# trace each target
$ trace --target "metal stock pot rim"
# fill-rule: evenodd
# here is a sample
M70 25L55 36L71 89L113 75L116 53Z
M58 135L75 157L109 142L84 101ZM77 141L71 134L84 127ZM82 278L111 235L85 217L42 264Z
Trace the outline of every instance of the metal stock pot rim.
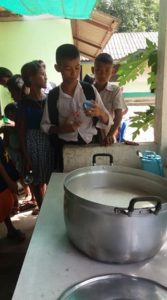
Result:
M129 288L134 283L142 285L143 283L145 288L146 286L146 290L151 288L151 290L154 290L154 288L158 289L158 294L165 293L167 292L167 287L164 286L157 282L153 280L141 277L119 273L111 273L113 274L108 274L100 275L92 277L89 278L79 282L69 287L62 293L58 299L59 300L66 300L71 299L71 296L75 296L75 294L77 298L77 291L81 290L92 289L90 288L97 285L100 283L105 285L105 283L107 288L108 283L109 283L111 287L114 283L115 286L115 281L117 280L121 285L121 280L126 280L129 285ZM111 292L110 290L109 292L110 296L113 296L110 294ZM106 290L105 288L105 292L106 294Z
M98 209L102 209L107 212L112 212L115 214L127 215L127 211L125 211L125 207L120 207L117 210L115 206L102 204L90 201L88 199L80 197L71 191L70 192L69 186L70 182L71 182L77 178L81 178L86 175L107 174L113 174L115 173L123 175L129 175L136 176L140 181L140 178L145 178L149 180L154 183L155 182L159 184L164 188L165 188L167 192L167 179L150 173L144 171L139 169L125 167L119 166L112 166L102 165L98 166L90 166L77 169L72 171L66 175L64 182L64 186L65 194L66 194L70 197L75 197L73 198L79 200L82 205L84 205L94 208ZM133 213L133 215L138 215L142 216L147 214L150 213L150 209L146 207L142 208L134 208ZM167 199L165 202L163 199L163 202L161 206L161 210L167 210Z

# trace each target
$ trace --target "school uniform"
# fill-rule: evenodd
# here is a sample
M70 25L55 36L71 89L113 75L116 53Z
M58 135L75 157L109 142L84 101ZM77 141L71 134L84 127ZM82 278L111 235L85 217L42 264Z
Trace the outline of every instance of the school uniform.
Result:
M109 116L109 121L107 125L106 125L99 121L94 125L93 118L86 116L83 105L84 101L87 100L82 87L79 81L78 81L73 97L63 92L60 84L59 89L59 97L57 102L58 116L58 121L59 127L65 123L69 123L74 121L74 113L77 113L79 121L81 121L81 124L77 130L73 132L68 133L64 133L58 134L59 142L63 141L65 145L66 143L83 144L88 144L92 142L95 135L97 135L97 128L105 129L106 128L110 128L113 123L113 120L109 113L104 106L100 96L95 87L93 87L95 95L95 100L99 105ZM53 126L50 119L47 100L46 102L41 123L41 129L46 133L48 133L51 126Z
M59 126L63 125L65 122L69 122L69 123L73 121L73 114L77 112L79 116L78 117L81 122L80 127L74 132L68 133L58 134L58 137L63 140L69 142L78 142L78 135L80 135L83 140L87 145L93 140L93 136L97 134L97 130L96 127L103 129L109 127L113 124L112 116L109 116L109 123L106 125L99 121L97 123L95 128L93 122L93 118L86 116L83 105L83 103L86 99L86 98L80 83L78 82L73 97L63 92L60 84L59 89L59 98L57 103L59 122ZM48 133L50 128L52 125L49 116L48 109L48 105L47 100L46 102L41 123L41 127L44 132ZM95 93L95 100L104 111L109 114L104 105L97 90L93 86Z
M45 184L44 183L48 184L53 168L54 154L48 137L45 133L40 130L40 124L42 117L45 102L46 98L39 100L34 99L26 97L19 102L19 115L20 119L25 123L25 131L26 129L25 135L27 152L31 161L32 166L33 178L33 185Z
M104 89L103 90L99 92L104 105L107 110L109 111L113 118L114 118L114 112L116 109L120 109L123 111L127 109L127 106L124 100L124 97L122 93L121 88L117 86L112 84L113 83L108 82Z

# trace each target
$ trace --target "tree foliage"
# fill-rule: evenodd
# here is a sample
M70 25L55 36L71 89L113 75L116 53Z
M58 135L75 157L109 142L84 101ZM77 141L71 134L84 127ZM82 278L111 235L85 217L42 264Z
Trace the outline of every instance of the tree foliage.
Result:
M158 31L159 6L159 0L98 0L97 3L96 8L106 13L119 18L121 19L121 23L119 28L119 32L129 32L152 31Z
M155 114L155 107L153 106L149 106L149 108L144 112L135 112L135 116L130 117L130 127L135 128L134 132L132 134L132 138L133 140L139 135L141 130L145 131L144 132L148 130L149 128L154 126Z
M119 69L117 73L118 75L118 80L120 85L124 85L130 81L134 81L138 76L144 72L146 64L150 67L150 71L148 74L148 82L151 91L155 91L156 87L157 62L157 48L156 44L147 39L146 40L147 45L146 49L131 54L125 59L121 63ZM136 112L135 115L130 118L130 127L136 128L132 135L132 138L135 139L137 135L139 135L141 130L146 131L150 127L154 127L155 111L155 106L151 106L144 112Z
M141 74L143 74L146 66L150 67L150 71L148 74L148 84L150 85L150 89L151 91L155 90L156 84L157 63L157 45L148 39L146 39L146 41L147 47L143 50L137 51L133 53L128 55L127 58L123 59L120 63L120 65L119 69L117 73L118 77L118 80L121 86L125 85L127 82L136 80L137 77Z

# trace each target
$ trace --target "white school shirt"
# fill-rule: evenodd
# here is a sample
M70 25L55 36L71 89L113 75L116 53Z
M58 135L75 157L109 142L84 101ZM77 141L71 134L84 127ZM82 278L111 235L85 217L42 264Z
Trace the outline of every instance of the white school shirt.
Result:
M103 90L99 92L104 105L107 110L109 111L113 118L115 117L114 112L116 109L120 109L124 110L127 109L127 106L124 100L124 97L122 93L121 88L117 86L112 84L113 83L108 82L104 89Z
M78 133L86 143L91 143L93 136L97 134L97 130L96 127L103 129L109 129L113 123L113 120L111 116L104 106L100 96L95 87L93 87L95 92L95 100L99 105L109 116L109 121L107 125L106 125L99 121L98 122L95 127L93 124L93 119L85 115L84 109L83 107L83 103L86 99L84 92L80 83L78 82L73 97L63 92L60 84L59 89L59 97L57 103L58 112L59 120L59 124L60 126L68 120L69 122L72 121L74 112L79 112L79 118L82 122L80 126L76 131L69 133L58 134L58 137L66 141L71 141L75 142L78 141ZM53 126L49 118L48 108L48 104L46 100L46 102L43 115L41 123L41 129L46 133L48 133L51 126Z

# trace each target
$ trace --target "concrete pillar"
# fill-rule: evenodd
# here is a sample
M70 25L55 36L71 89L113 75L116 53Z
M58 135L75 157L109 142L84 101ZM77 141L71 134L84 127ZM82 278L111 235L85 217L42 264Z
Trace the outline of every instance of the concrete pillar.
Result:
M165 0L160 0L160 8L159 27L159 31L158 54L158 69L157 80L156 103L156 110L155 131L155 140L158 144L158 147L160 152L163 157L166 164L167 164L167 1Z

